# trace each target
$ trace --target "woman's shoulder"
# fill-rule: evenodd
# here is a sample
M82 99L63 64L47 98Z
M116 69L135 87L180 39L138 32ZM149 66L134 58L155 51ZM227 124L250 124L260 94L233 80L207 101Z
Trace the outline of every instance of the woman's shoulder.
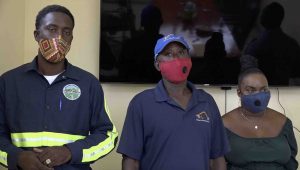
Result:
M283 126L289 119L286 117L287 116L277 111L270 108L268 108L267 112L269 113L268 115L268 119L272 121L274 121L272 122L277 125L281 125Z
M237 122L239 121L238 116L239 112L239 108L236 108L224 114L222 117L223 122L225 127L229 129L231 129L231 126Z
M271 112L270 116L273 117L274 122L278 125L281 125L282 129L282 131L290 130L293 129L293 124L291 119L290 119L284 114L272 109L271 110L270 108Z
M292 121L284 114L272 109L268 108L268 118L267 118L271 124L272 129L276 129L277 127L278 134L286 134L292 132L293 132L293 128Z
M221 117L224 119L229 119L233 117L231 116L236 116L234 115L238 112L239 108L240 107L236 108L226 113Z

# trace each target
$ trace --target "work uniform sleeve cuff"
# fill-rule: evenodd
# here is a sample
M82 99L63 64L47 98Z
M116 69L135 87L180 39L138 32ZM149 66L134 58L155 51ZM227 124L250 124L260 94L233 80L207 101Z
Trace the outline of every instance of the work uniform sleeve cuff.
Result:
M23 149L17 147L13 147L11 151L10 150L7 158L8 168L9 169L19 169L17 168L18 164L18 157L19 153L23 151Z
M70 162L68 163L73 164L77 164L82 162L82 150L80 146L76 143L72 143L64 145L71 151L71 157L72 155Z

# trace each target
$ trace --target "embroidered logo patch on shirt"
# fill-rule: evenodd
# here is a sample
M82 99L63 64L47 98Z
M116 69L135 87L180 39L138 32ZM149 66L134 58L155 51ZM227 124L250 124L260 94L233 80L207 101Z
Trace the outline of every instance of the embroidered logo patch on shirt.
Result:
M77 85L73 84L69 84L65 86L64 85L63 92L63 93L66 98L70 100L75 100L79 98L81 94L81 90L80 89Z
M206 112L202 111L202 112L196 114L196 121L200 121L209 122L210 119L209 118Z

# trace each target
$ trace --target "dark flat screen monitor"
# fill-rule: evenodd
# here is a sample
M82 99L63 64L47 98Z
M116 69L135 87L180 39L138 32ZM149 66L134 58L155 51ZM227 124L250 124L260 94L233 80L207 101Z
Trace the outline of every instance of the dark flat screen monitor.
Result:
M299 25L295 24L297 20L295 16L295 12L299 13L296 7L300 2L281 1L277 1L284 8L284 15L280 29L273 29L270 31L263 27L261 21L261 14L265 6L273 2L269 0L101 0L100 76L100 82L107 82L146 83L157 83L161 78L160 73L154 68L154 48L157 40L165 35L172 34L182 35L187 41L190 47L189 53L192 59L193 66L189 76L189 80L197 84L224 85L236 85L238 75L241 70L241 58L247 54L253 56L255 62L255 66L260 68L266 75L269 81L269 85L280 86L299 85L300 70L300 52L298 42L300 40ZM281 35L277 35L277 31Z

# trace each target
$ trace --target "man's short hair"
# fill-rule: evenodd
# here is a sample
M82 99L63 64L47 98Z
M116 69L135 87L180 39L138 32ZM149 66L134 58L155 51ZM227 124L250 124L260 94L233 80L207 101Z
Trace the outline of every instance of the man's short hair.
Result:
M74 18L72 14L66 7L58 5L50 5L45 7L41 10L40 10L36 17L36 21L35 24L36 30L39 29L39 28L41 24L41 20L49 13L54 12L58 12L63 13L69 16L71 19L73 23L73 28L75 24Z

